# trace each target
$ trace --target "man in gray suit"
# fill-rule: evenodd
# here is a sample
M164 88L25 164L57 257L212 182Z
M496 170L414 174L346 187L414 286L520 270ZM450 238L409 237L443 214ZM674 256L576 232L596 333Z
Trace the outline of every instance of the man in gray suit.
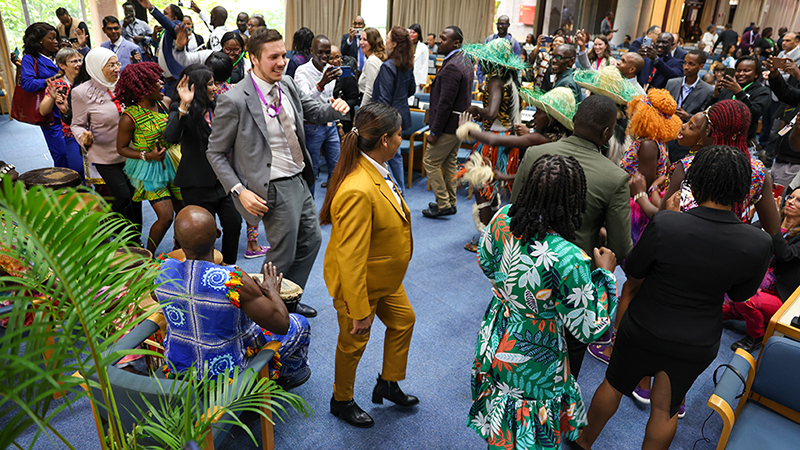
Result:
M321 235L316 207L308 187L315 180L310 154L306 151L303 121L323 124L344 117L350 110L345 100L337 99L328 104L314 100L301 92L290 77L281 77L287 62L285 46L279 31L259 28L249 39L248 46L253 71L226 93L218 98L206 155L224 189L233 195L235 206L249 224L256 224L262 219L272 249L267 253L266 260L271 262L288 278L304 288L321 244ZM300 304L295 312L313 318L317 313L312 307Z
M703 110L714 92L714 88L700 79L698 75L706 61L706 52L699 50L691 50L685 55L683 68L684 78L673 78L667 81L666 88L677 103L676 115L685 123L689 121L693 115ZM689 148L678 145L676 140L668 142L670 160L675 162L688 154Z
M588 254L592 254L595 247L601 247L600 228L605 226L607 230L607 246L614 252L618 261L623 261L632 248L631 231L629 177L626 172L601 154L600 148L606 145L613 134L617 115L617 106L608 96L592 95L581 102L574 117L574 134L555 142L528 148L519 166L511 197L512 204L524 185L534 162L541 156L546 154L576 157L583 169L587 181L586 210L582 218L582 225L577 231L574 243ZM571 372L577 379L587 346L566 332Z

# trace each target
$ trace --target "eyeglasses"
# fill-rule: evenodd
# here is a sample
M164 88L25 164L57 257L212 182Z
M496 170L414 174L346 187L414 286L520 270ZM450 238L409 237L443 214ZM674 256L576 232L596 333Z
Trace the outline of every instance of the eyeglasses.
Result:
M242 49L240 48L229 48L225 47L227 48L223 48L224 53L229 54L238 54L242 52Z
M75 65L80 64L84 61L83 60L82 58L78 59L75 59L67 61L68 64L72 64Z
M789 202L790 200L793 202L800 202L800 199L791 195L787 197L786 196L785 202Z
M108 63L104 66L107 68L113 69L114 68L121 68L122 64L118 62L114 63Z
M569 59L568 57L561 55L554 55L550 58L554 61L559 61Z

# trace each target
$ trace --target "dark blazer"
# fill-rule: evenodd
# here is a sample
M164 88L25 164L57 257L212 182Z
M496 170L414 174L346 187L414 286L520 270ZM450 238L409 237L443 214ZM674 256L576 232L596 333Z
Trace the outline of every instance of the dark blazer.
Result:
M649 86L654 88L663 89L669 79L675 78L683 76L683 60L667 54L664 56L656 59L655 62L649 58L644 58L644 65L638 77L639 83L644 87L649 82ZM655 71L651 80L650 77L655 67Z
M352 44L348 44L349 34L343 34L342 38L340 48L342 55L346 55L350 56L354 58L358 58L359 38L353 38Z
M627 257L626 270L629 276L645 280L631 303L624 319L627 323L626 332L633 336L641 336L645 333L664 341L694 346L711 347L719 344L722 328L722 306L726 292L732 301L745 301L757 292L772 257L772 239L763 231L741 222L733 212L702 207L698 207L683 213L664 211L657 213L646 227L639 241Z
M576 105L582 101L583 97L582 91L578 84L574 80L574 75L575 69L571 68L559 75L555 81L553 88L560 87L566 87L572 90L575 100Z
M682 109L692 115L703 110L713 93L714 88L701 79L699 79L695 87L682 102ZM666 88L674 99L677 102L682 93L683 77L671 79L667 81Z
M402 70L398 70L394 63L394 61L390 58L382 64L378 75L373 85L373 89L371 101L375 103L382 103L396 108L400 114L403 122L402 127L404 131L411 127L411 118L410 109L408 103L408 98L414 95L416 91L416 86L413 73L413 68Z
M167 142L175 144L180 143L182 155L173 184L182 188L194 188L213 187L217 181L217 177L206 156L211 129L205 121L198 127L192 127L188 126L189 115L184 115L181 119L178 110L181 102L177 101L170 105L168 120L164 133L164 137Z
M721 89L719 96L716 99L712 97L709 101L709 105L721 100L734 99L742 102L749 108L751 115L751 123L748 129L748 140L754 139L757 131L759 121L763 114L768 108L771 102L770 89L762 85L757 78L746 90L734 97L733 93L725 88Z
M430 101L430 108L428 114L428 122L432 135L439 136L443 134L454 134L458 126L459 116L453 112L459 113L467 110L471 104L471 96L473 81L473 74L472 65L464 54L460 51L445 60L431 86Z
M712 53L716 50L717 45L721 43L723 51L731 45L737 45L739 36L738 33L731 29L727 29L719 33L717 41L713 44Z
M779 296L784 303L800 284L800 234L793 237L784 238L782 233L777 233L772 236L774 259L773 261L776 287Z
M271 170L272 156L266 124L261 102L251 79L252 74L248 73L243 81L237 84L217 100L212 134L209 138L206 156L226 192L230 191L236 184L240 183L263 199L267 199ZM306 148L302 124L306 121L319 124L341 119L342 115L335 111L330 104L320 102L309 97L300 90L291 77L283 77L280 83L284 99L291 103L297 128L297 137L303 150L305 166L301 175L309 186L314 182L314 174L310 156ZM254 216L245 210L238 198L233 198L236 208L249 224L260 222L261 218Z
M526 151L517 171L517 178L513 185L511 201L515 201L536 159L545 154L554 154L575 157L581 165L585 174L587 187L586 210L583 215L581 228L576 232L576 238L573 242L588 254L592 252L594 247L600 247L599 229L605 225L608 231L607 246L614 252L618 260L623 260L632 247L631 233L629 177L627 173L601 154L596 145L585 139L573 135L555 142L531 147Z
M684 60L686 55L689 53L681 47L677 46L674 51L674 53L673 57L679 59Z
M641 48L643 44L644 35L633 40L630 45L628 51L631 52L638 52Z
M360 94L358 88L357 79L355 75L357 68L357 62L354 58L347 56L343 56L343 64L351 67L353 73L352 77L338 78L334 87L333 98L340 98L346 101L350 107L350 111L346 118L342 119L343 125L346 121L345 131L349 131L354 117L356 106L360 103L359 98Z
M781 119L788 123L797 112L795 109L800 103L800 90L796 86L797 81L793 78L788 82L779 74L776 76L770 76L769 81L770 88L780 102L777 118ZM791 151L788 141L788 133L784 136L776 136L777 140L775 144L776 152L776 162L792 164L800 164L800 152Z

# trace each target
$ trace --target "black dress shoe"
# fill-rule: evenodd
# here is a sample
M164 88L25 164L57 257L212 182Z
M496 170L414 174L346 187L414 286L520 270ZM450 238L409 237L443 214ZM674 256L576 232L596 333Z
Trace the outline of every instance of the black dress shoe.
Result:
M353 399L346 401L338 401L332 396L330 404L330 411L334 416L339 417L355 427L364 428L369 428L374 425L374 421L371 416L360 408Z
M308 318L317 317L317 311L313 308L307 305L300 303L298 303L295 311L296 313Z
M397 382L384 380L378 375L377 383L373 391L372 401L375 403L382 404L384 398L391 401L400 406L407 407L415 405L419 403L419 399L417 397L403 393Z
M455 207L451 207L440 209L438 207L423 210L422 212L423 216L430 218L438 218L444 216L453 215L457 213Z
M435 202L431 202L428 204L429 208L430 209L438 209L438 204ZM454 205L450 208L452 208L454 215L457 211L457 207L458 206Z
M763 337L761 338L753 338L749 336L745 336L744 338L736 342L731 345L731 349L735 352L736 348L741 348L749 353L754 354L760 350L762 346Z
M311 373L311 368L307 366L304 371L289 377L285 376L281 376L276 380L276 384L280 385L284 390L288 391L297 387L303 384L310 379Z
M329 182L328 181L324 181L326 182L321 183L321 188L325 189L329 186Z

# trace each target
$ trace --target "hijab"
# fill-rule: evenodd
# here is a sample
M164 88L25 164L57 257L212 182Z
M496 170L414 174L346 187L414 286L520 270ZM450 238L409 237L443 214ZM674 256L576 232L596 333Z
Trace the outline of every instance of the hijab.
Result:
M113 57L117 55L109 49L99 47L91 50L85 57L84 64L90 77L96 82L113 92L117 81L109 82L103 73L103 69L112 56Z

